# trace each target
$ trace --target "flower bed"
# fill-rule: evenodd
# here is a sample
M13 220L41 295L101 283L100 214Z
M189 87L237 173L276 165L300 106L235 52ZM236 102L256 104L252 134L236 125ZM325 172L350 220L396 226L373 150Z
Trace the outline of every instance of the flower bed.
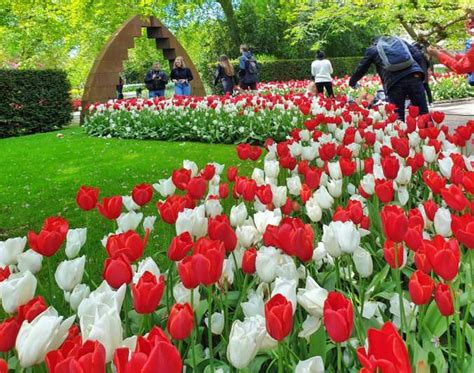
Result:
M392 104L371 110L341 101L313 102L317 114L307 119L283 142L266 141L265 149L245 143L235 147L242 162L257 162L251 175L243 175L239 168L212 163L199 170L195 162L183 161L183 166L153 185L141 184L134 187L130 196L99 197L99 188L81 186L75 201L85 214L101 214L110 227L96 247L107 254L101 279L89 277L87 267L95 261L81 253L89 230L102 227L73 228L64 217L47 217L41 230L0 243L0 295L2 310L0 329L0 349L12 370L45 365L50 372L88 370L103 372L111 363L117 372L181 372L183 368L199 372L247 369L251 372L270 371L322 372L337 367L337 371L391 371L410 372L422 367L428 371L472 371L474 249L474 184L473 157L464 156L464 147L474 131L473 121L451 133L442 124L445 115L419 116L415 108L410 108L406 123L397 121ZM155 202L160 220L176 229L166 254L169 267L159 268L153 257L143 257L158 216L146 213ZM51 296L58 286L64 293L64 299ZM63 261L51 269L53 257ZM6 362L0 359L0 371L6 371Z
M95 136L106 136L123 138L197 141L213 143L233 143L242 142L263 143L266 138L270 137L278 141L284 139L289 131L307 115L313 99L309 95L299 94L284 96L267 94L265 95L240 95L235 97L223 96L195 97L166 99L162 98L153 100L140 99L120 100L92 105L88 108L89 112L85 125L86 132Z

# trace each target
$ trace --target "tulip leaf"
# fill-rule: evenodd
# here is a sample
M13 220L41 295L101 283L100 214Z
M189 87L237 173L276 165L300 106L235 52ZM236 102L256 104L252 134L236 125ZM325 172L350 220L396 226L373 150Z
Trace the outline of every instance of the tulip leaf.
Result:
M429 372L428 365L428 353L415 339L414 342L414 349L413 360L415 367L415 372L418 373L427 373Z
M262 371L262 367L267 361L271 360L270 356L266 355L261 355L263 356L258 356L254 359L253 359L249 365L246 369L247 369L249 373L252 372L260 372Z
M327 349L327 334L323 325L322 324L318 330L315 333L311 335L310 339L310 343L309 356L311 357L316 356L320 356L324 362L325 360Z
M427 310L424 318L423 322L428 331L433 335L431 336L439 337L446 332L446 324L445 317L441 315L434 301L432 301Z

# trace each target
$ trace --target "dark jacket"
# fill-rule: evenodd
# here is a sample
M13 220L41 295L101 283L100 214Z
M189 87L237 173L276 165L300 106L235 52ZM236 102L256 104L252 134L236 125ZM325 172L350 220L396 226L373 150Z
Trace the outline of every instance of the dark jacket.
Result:
M382 60L377 50L376 43L373 44L373 45L366 49L364 56L355 71L352 75L349 82L349 86L354 87L359 80L366 74L372 64L374 64L377 72L381 79L384 87L385 92L387 92L401 79L411 74L420 73L424 78L424 72L421 66L423 63L423 56L418 49L407 43L406 43L415 62L409 67L405 69L397 71L389 71L384 69Z
M252 76L249 75L247 69L247 61L249 60L253 60L256 62L254 58L252 53L249 51L245 52L244 51L239 59L239 73L238 71L239 79L244 83L253 83L258 82L258 75L256 74ZM257 65L257 70L258 68L258 63Z
M181 68L173 68L171 72L170 77L172 80L185 80L189 81L193 80L193 76L191 70L188 68L183 68L179 67Z
M236 75L235 74L231 76L227 75L224 68L219 64L218 64L216 68L215 78L214 83L214 85L216 85L223 80L229 81L233 81L236 86L238 84L238 80Z
M152 91L165 90L167 82L168 82L168 77L164 72L160 70L161 71L150 70L146 75L144 80L146 88L150 91ZM156 75L154 79L152 78L154 73Z

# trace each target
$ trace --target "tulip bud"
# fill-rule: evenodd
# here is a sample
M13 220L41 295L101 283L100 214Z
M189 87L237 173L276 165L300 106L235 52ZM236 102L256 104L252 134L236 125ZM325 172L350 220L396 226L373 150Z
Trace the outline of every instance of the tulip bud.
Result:
M61 262L58 266L55 273L55 278L56 282L60 288L64 291L69 292L73 290L75 286L79 284L82 280L83 275L85 266L86 257L82 255L82 257L67 261Z
M188 303L184 304L176 304L171 308L167 323L167 328L171 336L176 340L180 340L188 338L191 334L193 328L194 322L194 316L193 311Z
M365 250L360 247L358 247L354 252L352 256L354 263L356 269L360 276L364 278L370 277L373 271L373 263L372 258L369 252Z

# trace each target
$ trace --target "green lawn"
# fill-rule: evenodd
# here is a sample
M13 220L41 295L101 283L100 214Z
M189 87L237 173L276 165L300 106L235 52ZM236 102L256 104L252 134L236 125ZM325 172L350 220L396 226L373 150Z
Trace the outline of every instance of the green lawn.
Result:
M201 167L208 162L215 161L227 166L239 164L234 145L214 145L195 143L181 143L135 140L105 139L90 137L84 134L81 128L77 127L55 132L0 140L0 240L27 234L28 230L39 230L45 217L56 215L61 215L69 221L72 228L88 226L89 230L87 243L82 252L88 256L86 267L93 280L97 282L101 280L102 262L105 257L105 251L101 245L100 240L104 235L114 229L114 223L103 219L97 211L83 212L76 206L75 197L78 188L82 185L99 186L102 196L129 194L134 185L142 182L153 183L170 176L173 169L181 167L183 159L193 160ZM165 264L164 251L174 233L173 229L162 222L158 222L147 249L146 255L151 255L161 264ZM145 209L145 215L157 214L155 203L159 198L156 192L152 204ZM64 249L54 256L51 264L65 259ZM58 133L64 134L64 138L57 137ZM40 278L46 275L43 269Z

